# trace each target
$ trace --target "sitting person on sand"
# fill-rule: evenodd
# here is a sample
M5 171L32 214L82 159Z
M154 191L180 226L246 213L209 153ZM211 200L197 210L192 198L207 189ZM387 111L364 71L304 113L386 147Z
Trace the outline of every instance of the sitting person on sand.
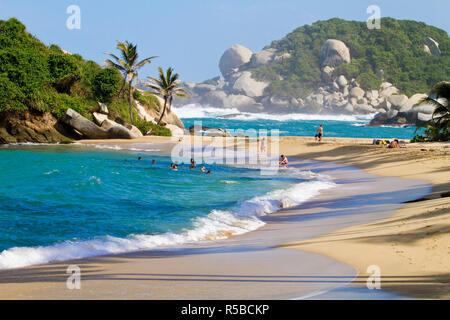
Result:
M389 145L388 148L400 148L399 141L398 139L394 139Z
M316 141L318 140L320 142L322 141L323 133L323 125L319 125L321 126L317 129L315 137Z
M288 160L286 156L285 155L281 155L281 161L279 163L280 166L286 166L287 168L288 164Z

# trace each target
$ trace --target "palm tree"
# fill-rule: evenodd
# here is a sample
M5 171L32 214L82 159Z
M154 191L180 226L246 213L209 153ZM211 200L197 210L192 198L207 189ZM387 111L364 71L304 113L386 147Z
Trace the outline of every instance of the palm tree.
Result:
M136 78L136 85L137 87L138 75L137 70L144 66L145 64L150 63L152 59L156 58L155 56L144 59L138 62L137 45L132 44L127 41L123 43L118 40L116 48L120 51L121 57L119 57L113 54L106 54L113 58L113 60L109 59L105 60L106 65L116 69L122 73L124 77L124 81L122 87L119 92L119 97L123 90L127 80L129 84L129 105L130 119L133 124L134 122L132 110L133 100L133 88L132 83Z
M446 131L447 131L450 126L450 82L443 81L436 84L431 91L430 96L422 100L419 104L429 104L435 106L435 109L433 113L433 119L437 127Z
M143 85L150 88L153 90L152 94L160 96L164 99L164 106L157 124L158 126L163 119L166 109L170 112L173 96L183 97L187 96L186 92L179 86L179 80L178 82L179 74L177 73L173 73L174 68L168 68L165 75L163 68L159 67L159 79L151 77L148 77L150 81Z

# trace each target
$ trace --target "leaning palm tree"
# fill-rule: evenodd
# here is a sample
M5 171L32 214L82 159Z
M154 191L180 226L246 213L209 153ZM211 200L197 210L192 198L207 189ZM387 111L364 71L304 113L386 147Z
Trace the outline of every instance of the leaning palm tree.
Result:
M159 125L163 118L167 108L170 113L172 102L174 96L182 97L186 97L187 93L180 87L178 79L180 74L176 73L173 73L174 68L168 68L165 75L163 68L159 67L159 78L148 77L150 81L143 85L153 90L152 94L160 96L164 99L164 104L163 109L158 120L157 125Z
M443 81L436 84L431 91L430 96L422 100L419 104L429 104L435 107L433 114L433 120L438 128L442 129L446 132L450 126L450 82Z
M119 57L113 54L106 54L113 58L113 60L109 59L105 60L106 65L116 69L123 74L124 78L122 87L119 92L119 97L123 90L127 80L129 85L129 105L130 119L133 124L134 122L132 109L133 101L133 82L136 78L136 85L137 87L138 75L137 70L144 66L145 64L150 63L152 59L156 58L155 56L151 57L138 61L137 45L132 44L127 41L123 42L118 41L116 48L120 51L121 57Z

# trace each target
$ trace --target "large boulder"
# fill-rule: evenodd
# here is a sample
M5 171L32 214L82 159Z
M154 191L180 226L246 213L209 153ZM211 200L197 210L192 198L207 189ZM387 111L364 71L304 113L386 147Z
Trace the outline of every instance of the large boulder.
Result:
M334 69L335 68L333 68L329 66L326 66L322 69L321 78L324 83L327 83L331 81Z
M341 87L343 88L347 86L348 82L344 75L340 75L337 80L337 84Z
M63 122L82 134L84 136L89 139L107 139L109 136L108 131L98 126L75 111L69 108L66 112L61 119Z
M225 101L225 108L236 108L240 110L241 111L245 111L251 109L253 109L257 105L255 100L254 99L244 95L229 95Z
M168 123L165 127L171 131L172 136L176 137L179 136L183 136L184 134L184 130L181 128L177 126L169 124Z
M435 106L430 104L420 104L422 105L418 105L414 107L413 106L412 112L416 113L431 114L435 111Z
M292 57L293 56L289 53L287 52L285 53L276 56L272 59L277 62L281 62Z
M103 121L102 125L102 129L104 129L108 134L109 138L114 139L133 139L138 138L138 135L137 135L130 130L124 126L111 120L107 119Z
M358 87L355 87L350 90L350 96L356 98L358 100L362 99L364 97L365 93L366 92L362 89Z
M418 114L417 112L417 119L419 123L422 122L429 122L432 118L432 114L427 114L419 112Z
M393 86L390 86L384 89L382 87L379 95L381 98L385 99L394 94L398 94L400 90Z
M393 109L390 110L386 113L387 119L391 119L397 116L399 112L397 110Z
M253 79L251 73L248 71L244 71L238 79L234 82L233 89L233 93L238 94L243 94L250 97L259 97L263 95L265 89L269 84L268 82L264 82Z
M408 101L408 106L411 108L418 104L420 102L424 99L428 97L428 95L426 94L416 94L412 96L411 96Z
M103 114L108 114L109 112L108 108L107 107L104 103L99 102L99 112Z
M425 40L428 47L432 55L436 56L440 56L441 55L441 51L439 47L439 43L437 41L430 37L427 37Z
M93 115L94 121L100 126L101 126L104 120L108 119L108 116L105 114L94 112Z
M321 62L322 66L326 66L335 67L340 65L344 63L351 63L350 51L346 45L342 41L333 39L328 39L321 48L320 57Z
M393 109L399 110L403 107L407 106L408 104L408 97L405 95L390 95L387 100L391 103Z
M359 113L364 114L368 114L375 113L376 111L372 106L361 104L356 104L353 109Z
M227 94L222 90L214 90L216 91L211 91L207 93L203 96L203 102L212 106L217 107L224 107L224 102L227 98Z
M269 49L265 49L260 51L253 54L250 60L250 63L252 67L259 67L268 63L273 60L276 50L277 49L270 48Z
M237 68L246 63L249 62L252 56L252 51L245 47L236 43L235 45L225 51L220 60L219 65L220 70L222 74L225 78Z

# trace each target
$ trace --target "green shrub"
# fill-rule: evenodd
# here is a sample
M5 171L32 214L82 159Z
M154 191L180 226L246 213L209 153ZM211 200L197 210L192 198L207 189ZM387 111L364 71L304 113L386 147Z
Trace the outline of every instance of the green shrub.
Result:
M4 74L0 74L0 112L5 111L20 111L27 110L27 107L25 103L25 95L21 91L19 87L8 79L8 77Z
M146 105L148 107L158 111L160 110L160 106L158 98L154 95L148 92L141 92L137 90L135 91L134 92L134 98L142 104Z
M53 84L58 91L62 93L70 93L70 90L75 81L79 80L81 76L80 69L75 58L68 54L50 53L48 61L50 74Z
M156 136L172 136L171 131L167 128L160 126L157 125L151 122L146 121L139 118L138 117L135 121L135 126L141 131L143 135L146 135L149 131L151 128L151 135Z
M122 79L120 75L119 71L110 68L106 68L99 71L95 76L92 83L92 90L95 98L99 101L106 103L111 102L113 95L117 93Z
M423 135L417 135L410 141L413 143L425 142L440 141L449 141L450 139L450 133L449 128L444 128L436 127L429 125L425 130Z

